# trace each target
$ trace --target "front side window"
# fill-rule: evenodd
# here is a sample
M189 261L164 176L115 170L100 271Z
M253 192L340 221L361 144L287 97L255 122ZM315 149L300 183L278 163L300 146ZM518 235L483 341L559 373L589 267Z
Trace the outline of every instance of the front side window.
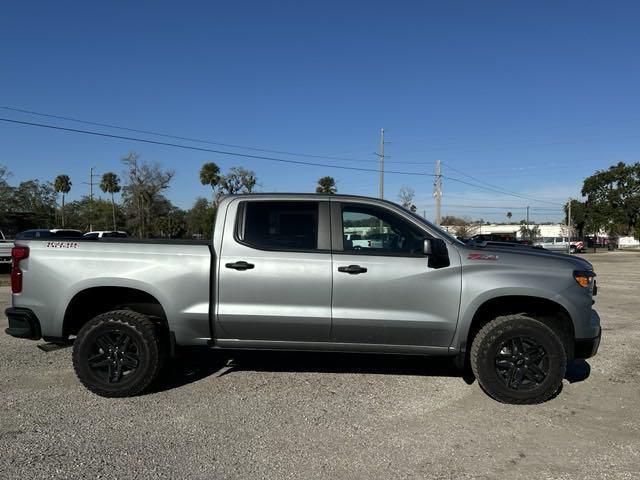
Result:
M244 203L245 212L243 221L240 227L239 236L241 241L257 248L277 250L314 250L318 248L318 202L272 202L254 201Z
M384 254L417 255L423 255L424 242L425 234L398 216L389 211L379 208L362 205L344 205L342 209L343 241L343 250L355 253Z

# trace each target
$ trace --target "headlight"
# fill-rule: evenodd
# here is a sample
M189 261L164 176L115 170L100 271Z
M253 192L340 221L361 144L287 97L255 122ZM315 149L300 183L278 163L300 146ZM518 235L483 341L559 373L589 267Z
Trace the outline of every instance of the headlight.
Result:
M581 287L586 288L592 289L595 281L594 279L596 275L594 271L588 270L577 270L573 272L574 279Z

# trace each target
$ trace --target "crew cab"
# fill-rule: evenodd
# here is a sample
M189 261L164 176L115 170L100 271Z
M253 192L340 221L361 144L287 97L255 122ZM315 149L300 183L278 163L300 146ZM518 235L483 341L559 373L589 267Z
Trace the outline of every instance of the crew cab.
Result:
M334 352L366 352L450 356L460 368L472 372L487 393L501 402L540 403L554 395L561 386L568 363L575 358L588 358L597 352L601 333L599 316L591 307L596 293L595 274L590 263L580 258L538 250L465 245L409 210L387 201L358 196L303 194L254 194L226 197L219 203L212 241L177 241L93 238L18 240L13 250L12 307L6 310L10 335L64 344L73 341L73 365L80 380L90 391L103 396L128 396L140 393L152 383L175 346L201 346L220 349L308 350ZM346 239L357 225L363 237L381 237L384 241L362 244Z

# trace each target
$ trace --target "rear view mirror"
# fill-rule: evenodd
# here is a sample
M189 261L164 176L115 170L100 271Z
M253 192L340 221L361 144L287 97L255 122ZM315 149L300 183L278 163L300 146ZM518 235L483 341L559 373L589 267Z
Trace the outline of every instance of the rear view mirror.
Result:
M450 265L447 246L444 240L437 238L429 238L424 240L423 250L425 255L429 257L428 266L432 268L440 268L448 266Z

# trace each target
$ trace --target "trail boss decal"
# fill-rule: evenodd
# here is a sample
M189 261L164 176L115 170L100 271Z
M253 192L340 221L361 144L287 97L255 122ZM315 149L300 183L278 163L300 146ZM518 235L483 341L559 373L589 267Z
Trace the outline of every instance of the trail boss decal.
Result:
M46 247L47 248L56 248L63 249L74 248L78 248L78 243L76 242L47 242Z
M484 260L495 261L499 260L497 255L489 254L473 253L469 253L471 254L468 254L468 259L471 260Z

